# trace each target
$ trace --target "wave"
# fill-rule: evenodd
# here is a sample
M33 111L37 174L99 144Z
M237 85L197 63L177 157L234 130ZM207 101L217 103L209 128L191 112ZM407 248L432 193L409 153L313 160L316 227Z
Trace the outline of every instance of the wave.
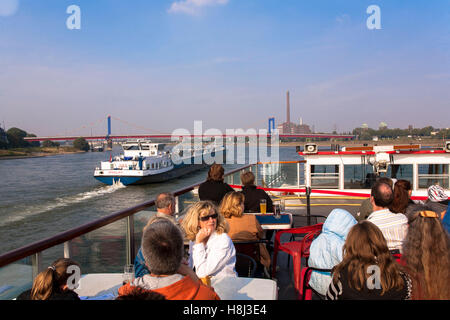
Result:
M121 189L126 188L126 186L119 182L112 185L102 186L91 191L89 191L70 196L58 197L44 204L28 206L24 208L18 208L20 211L20 213L15 212L11 213L11 217L2 217L2 220L0 222L0 226L4 226L4 225L30 218L32 216L38 215L55 209L68 206L89 200L93 198L99 197L104 195L109 194Z

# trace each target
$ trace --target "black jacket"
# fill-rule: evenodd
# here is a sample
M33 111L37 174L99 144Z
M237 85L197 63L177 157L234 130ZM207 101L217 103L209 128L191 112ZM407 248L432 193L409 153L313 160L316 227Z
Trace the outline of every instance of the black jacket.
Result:
M235 190L226 183L219 181L209 180L203 183L199 186L198 193L201 201L207 200L212 200L215 204L219 205L224 196L229 192L233 192Z
M266 199L267 203L267 207L266 212L273 212L273 203L269 195L263 190L259 189L255 186L242 186L242 192L245 197L244 207L245 206L244 212L260 212L260 199Z

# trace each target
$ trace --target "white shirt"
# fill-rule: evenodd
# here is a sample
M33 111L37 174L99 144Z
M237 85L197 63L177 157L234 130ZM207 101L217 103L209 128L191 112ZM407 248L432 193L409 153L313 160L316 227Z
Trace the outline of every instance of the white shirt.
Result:
M389 250L393 250L397 249L402 251L403 240L405 239L407 233L408 225L408 219L404 214L400 213L393 213L388 209L385 209L372 212L367 219L369 221L373 223L382 231L383 235L386 239Z
M231 276L236 277L237 273L235 272L236 254L234 245L230 237L225 233L219 234L212 232L205 246L203 243L196 244L191 240L189 244L189 267L195 267L197 277L202 278L208 276L213 276L218 278Z

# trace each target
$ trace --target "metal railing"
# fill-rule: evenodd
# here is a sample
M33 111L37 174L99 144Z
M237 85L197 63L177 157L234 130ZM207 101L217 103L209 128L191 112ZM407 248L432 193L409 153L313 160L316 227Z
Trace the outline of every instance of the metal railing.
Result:
M26 267L26 275L22 274L25 279L22 288L27 289L37 274L45 268L43 251L52 250L54 257L58 258L62 255L66 258L72 258L79 262L84 272L111 272L112 268L116 272L126 263L133 263L140 244L136 239L140 239L143 227L148 219L148 216L143 217L140 222L139 215L148 213L148 209L155 206L154 199L120 211L107 216L39 241L11 251L0 256L0 299L5 299L1 292L4 280L11 277L11 273L19 267ZM293 187L301 187L300 182L300 165L303 161L268 163L247 164L227 172L225 176L225 182L232 184L240 184L240 174L247 170L254 172L258 182L262 182L271 187L277 187L283 183L283 178L290 177ZM193 191L204 181L200 182L173 192L176 200L176 213L179 214L188 207L190 203L197 201L197 196ZM102 255L102 250L107 252L105 261L100 257L95 257L98 261L89 268L86 260L88 256ZM108 257L108 254L120 254L121 258ZM273 171L273 166L281 166L286 166ZM44 257L49 260L50 252ZM95 235L96 232L101 233L101 237ZM122 261L123 253L125 253L125 261ZM123 232L123 224L125 224L125 232ZM102 230L107 227L111 230ZM116 224L121 224L118 229Z

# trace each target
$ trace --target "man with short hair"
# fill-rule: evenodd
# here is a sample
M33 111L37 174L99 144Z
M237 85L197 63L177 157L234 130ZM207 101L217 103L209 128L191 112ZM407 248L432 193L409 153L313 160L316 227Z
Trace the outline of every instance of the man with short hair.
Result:
M203 284L195 275L194 271L186 265L182 263L183 255L183 236L179 228L169 221L165 219L159 219L145 228L142 240L142 250L146 265L151 273L135 279L130 285L130 282L118 289L119 296L127 295L138 290L143 292L152 291L161 294L168 300L220 300L219 296L215 293L213 289Z
M360 222L367 219L369 215L373 212L373 208L369 198L366 199L362 201L361 205L358 212L356 214L355 219L359 222ZM382 182L388 184L392 188L393 186L393 180L387 177L380 177L375 181L378 182Z
M154 222L161 219L166 219L176 225L181 230L180 224L174 216L175 210L175 197L170 193L165 192L157 195L155 202L157 213L151 217L144 228L144 230L150 225ZM135 268L135 277L141 277L144 275L149 273L149 270L147 269L141 246L136 256L134 264Z
M401 213L392 213L388 207L392 202L394 197L392 187L383 182L377 181L372 188L370 200L374 211L369 216L367 220L375 224L382 232L387 242L389 250L393 253L400 253L402 249L402 245L407 233L408 221L407 217Z
M155 204L157 211L156 215L153 217L158 217L167 218L177 225L178 226L180 226L179 222L178 222L174 216L175 210L175 198L172 193L165 192L157 195L155 202Z

